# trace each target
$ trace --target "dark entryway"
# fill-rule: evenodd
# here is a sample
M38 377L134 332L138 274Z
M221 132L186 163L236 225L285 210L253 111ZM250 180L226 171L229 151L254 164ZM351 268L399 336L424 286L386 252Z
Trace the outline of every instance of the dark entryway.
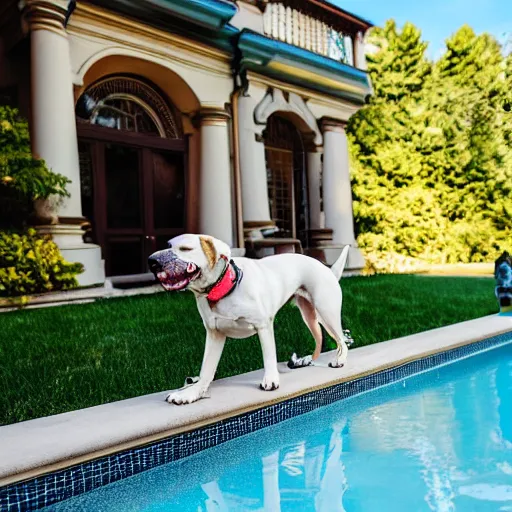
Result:
M282 238L295 238L300 240L303 247L307 247L309 222L305 152L302 137L300 133L292 122L274 113L268 120L264 135L267 171L267 179L271 218L279 229L275 236Z
M106 276L147 273L147 257L156 250L164 248L168 239L184 232L186 224L185 212L186 184L186 144L170 106L166 105L160 95L146 84L131 78L116 78L95 85L84 95L85 99L77 105L78 132L81 182L82 212L90 224L86 234L88 240L101 246L105 263Z

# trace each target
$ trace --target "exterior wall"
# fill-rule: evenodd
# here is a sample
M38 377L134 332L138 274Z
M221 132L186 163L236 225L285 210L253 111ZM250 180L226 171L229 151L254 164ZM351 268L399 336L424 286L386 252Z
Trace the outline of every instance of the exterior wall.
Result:
M358 248L354 235L348 154L344 127L350 118L360 107L341 100L328 97L308 90L252 73L248 73L249 86L245 96L241 99L247 112L240 120L240 151L244 221L246 226L264 226L270 223L263 142L259 142L267 119L273 113L287 114L310 144L307 157L309 196L310 229L315 230L333 229L333 237L331 243L324 243L321 250L313 253L331 264L337 259L344 245L351 245L347 267L350 271L364 267L364 260ZM323 209L320 203L322 199L316 188L322 181L329 183L328 191L324 186ZM326 137L333 142L326 145ZM319 175L323 167L323 178Z
M232 92L232 77L229 56L222 52L186 39L90 6L79 5L68 27L71 62L76 100L90 84L105 76L131 73L146 79L158 86L183 115L182 120L185 132L189 137L189 199L187 203L187 230L198 231L205 225L201 220L201 207L204 203L198 204L191 199L201 197L200 185L201 179L201 147L208 147L201 143L200 127L195 118L201 109L214 109L224 111ZM226 238L227 234L224 224L228 216L231 224L227 243L234 244L232 213L226 213L222 227L217 234ZM228 124L224 131L228 137ZM211 219L207 225L211 231Z
M174 83L168 84L154 74L150 77L182 112L193 113L199 105L203 107L223 108L229 102L232 89L232 76L230 66L230 56L212 48L116 15L87 5L79 4L67 28L70 41L70 55L74 83L81 91L93 77L87 74L95 64L101 65L100 61L108 57L117 56L129 57L143 61L150 62L174 73L189 87L192 93L183 99L182 89L177 91L173 87ZM109 66L102 72L112 74L119 70ZM124 68L125 73L133 70ZM196 103L191 99L196 97Z
M4 57L0 46L0 85L11 82L18 85L21 113L29 117L30 95L38 106L38 119L32 119L31 127L36 127L36 139L44 139L45 105L44 94L52 96L51 100L66 111L60 118L72 116L70 107L59 104L56 93L49 94L52 79L39 63L43 57L56 76L69 74L58 86L64 91L71 82L75 102L89 85L106 76L133 74L154 83L182 114L182 123L189 142L188 163L189 195L187 203L187 230L194 232L203 231L223 239L232 246L238 246L235 227L237 215L242 215L245 224L263 226L271 223L268 200L265 155L262 133L272 112L285 114L310 142L307 159L309 163L310 199L316 201L311 210L315 217L311 224L315 229L322 229L332 218L325 221L316 189L320 179L324 149L323 119L328 118L341 126L360 108L353 103L251 72L247 72L248 89L238 97L238 148L233 145L232 124L229 114L233 92L232 55L218 49L78 1L67 27L58 35L39 29L32 34L32 40L45 40L45 50L39 45L31 49L39 54L30 56L27 44L24 58L14 61ZM235 27L264 34L263 14L252 2L238 1L239 10L230 23ZM62 211L56 213L69 219L81 217L79 172L71 164L63 172L72 179L71 188L74 192ZM241 177L242 212L237 211L233 176L237 151L240 164ZM66 240L78 244L80 235L77 229L70 230L48 229L66 247ZM365 67L363 37L356 39L354 54L357 67ZM336 171L338 164L347 185L348 160L343 153L343 161L331 163L331 173ZM357 247L349 229L344 227L344 235L336 234L335 239ZM55 48L62 49L59 65L51 66ZM332 246L332 259L340 252L340 247ZM335 197L350 198L350 189ZM35 89L30 90L30 65ZM360 263L360 257L351 257L350 261ZM345 212L344 223L352 220ZM343 137L345 131L335 131Z
M263 17L261 10L255 5L246 1L238 1L237 4L239 10L232 19L230 23L235 27L241 30L245 28L252 30L255 32L264 34Z

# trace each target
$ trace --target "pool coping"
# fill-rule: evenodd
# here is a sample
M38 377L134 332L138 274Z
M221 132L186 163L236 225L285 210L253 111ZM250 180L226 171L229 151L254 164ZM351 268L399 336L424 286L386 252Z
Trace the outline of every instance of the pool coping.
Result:
M290 371L284 363L280 364L281 386L277 391L266 393L257 388L263 374L261 370L215 381L212 386L211 399L180 407L167 405L163 400L167 392L162 392L48 417L0 427L0 487L27 480L119 452L149 444L173 436L198 429L221 421L298 397L319 390L376 373L495 336L512 331L512 316L493 315L351 350L346 368L339 370L322 367L311 367ZM332 353L321 355L320 362L324 364L330 360Z

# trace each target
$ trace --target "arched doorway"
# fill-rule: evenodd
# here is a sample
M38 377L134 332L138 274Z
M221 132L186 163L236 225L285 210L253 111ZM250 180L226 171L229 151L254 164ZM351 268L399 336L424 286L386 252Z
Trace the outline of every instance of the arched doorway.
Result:
M90 225L86 235L90 241L101 245L107 276L143 273L147 271L146 262L149 254L164 247L168 239L185 231L186 223L185 207L186 189L186 146L179 113L152 84L131 76L116 76L102 79L90 86L78 99L76 110L80 165L82 210Z
M266 128L263 133L266 159L268 192L271 218L279 229L275 236L282 238L291 238L300 240L303 247L307 247L309 223L306 166L306 155L303 139L300 132L290 120L278 114L273 114L268 118Z

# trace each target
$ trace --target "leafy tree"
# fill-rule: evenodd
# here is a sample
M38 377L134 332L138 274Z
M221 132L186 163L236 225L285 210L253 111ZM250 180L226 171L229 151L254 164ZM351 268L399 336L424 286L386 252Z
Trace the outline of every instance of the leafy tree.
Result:
M359 244L368 253L388 253L434 263L481 261L493 258L509 243L512 229L510 218L512 183L512 115L505 111L512 89L512 58L503 59L499 43L487 34L477 36L470 27L464 26L447 41L447 51L436 64L429 63L425 56L426 46L418 29L408 23L399 31L393 21L388 21L384 28L377 28L370 34L370 41L378 51L368 56L368 66L375 92L369 105L359 111L349 122L348 132L351 143L354 211Z
M417 256L423 245L441 229L437 207L437 191L420 178L425 171L420 151L425 123L425 110L421 102L432 69L425 57L427 45L422 41L420 31L408 23L400 32L393 21L388 21L384 28L374 30L370 42L379 50L368 57L368 67L374 88L374 94L369 105L352 117L348 127L348 133L352 143L354 209L356 228L361 246L371 251L394 251L410 256Z
M371 34L371 43L380 51L367 57L368 67L373 79L376 72L381 74L373 83L375 91L374 101L396 101L407 96L414 96L421 93L425 79L431 73L431 67L425 58L425 52L428 45L421 40L421 33L412 23L406 23L401 31L397 29L394 20L389 20L383 28L376 27Z
M470 261L484 259L502 249L507 243L506 239L510 234L510 216L506 214L512 188L512 168L510 164L510 146L506 140L506 116L503 106L508 91L504 71L504 62L500 47L496 40L487 34L477 35L465 25L447 41L447 51L435 67L434 85L438 90L453 91L460 101L456 102L454 112L450 115L457 121L462 133L459 139L459 146L467 157L460 159L451 176L449 202L446 206L451 219L471 224L474 233L486 225L484 237L489 240L487 250L470 248L468 257ZM457 204L457 209L449 206Z

